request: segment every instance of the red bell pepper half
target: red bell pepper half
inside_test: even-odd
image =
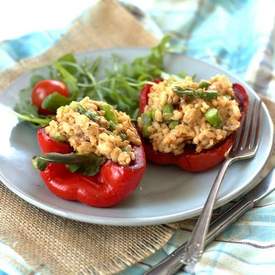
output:
[[[156,164],[163,165],[175,165],[187,171],[192,172],[200,172],[205,171],[212,168],[224,160],[226,154],[232,146],[234,142],[234,134],[232,134],[223,141],[212,148],[198,153],[195,152],[194,149],[186,147],[185,151],[181,154],[175,155],[171,153],[164,153],[153,150],[151,143],[145,139],[143,143],[146,156],[147,159]],[[243,117],[246,113],[248,108],[249,101],[247,93],[243,86],[239,84],[235,83],[233,86],[235,97],[239,104],[241,111]],[[144,111],[145,107],[148,103],[148,95],[150,92],[152,85],[146,84],[140,94],[140,98],[139,105],[141,114]],[[158,84],[159,80],[156,81]]]
[[[73,149],[68,143],[64,143],[53,139],[49,136],[46,133],[43,128],[39,128],[37,132],[37,137],[38,143],[42,152],[45,153],[50,153],[52,152],[64,154],[69,153],[73,151]]]
[[[74,174],[68,170],[65,164],[55,163],[49,163],[45,170],[41,171],[40,174],[49,190],[59,197],[68,200],[78,201],[96,207],[110,207],[116,205],[128,196],[132,192],[136,189],[144,174],[146,166],[146,161],[144,151],[142,146],[136,146],[134,149],[136,160],[128,166],[121,166],[108,159],[101,167],[99,172],[94,176],[86,176],[76,172]],[[37,133],[38,142],[43,153],[55,152],[62,153],[67,153],[72,151],[72,148],[67,144],[56,141],[50,138],[43,129],[39,129]]]

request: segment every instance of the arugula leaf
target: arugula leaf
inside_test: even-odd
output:
[[[43,100],[42,104],[42,108],[48,110],[52,112],[54,112],[61,106],[63,106],[69,104],[72,100],[69,98],[62,95],[57,92],[55,92],[49,95]]]
[[[15,105],[14,110],[17,116],[20,120],[29,122],[37,126],[43,127],[47,126],[50,121],[53,118],[49,116],[48,117],[42,116],[38,114],[37,107],[32,104],[31,99],[31,95],[32,89],[30,88],[25,88],[27,89],[22,89],[19,94],[19,100],[17,104]]]
[[[33,75],[32,74],[30,81],[30,86],[33,88],[37,82],[38,82],[45,79],[43,76],[39,75],[35,75],[37,74]]]
[[[60,75],[60,80],[61,80],[65,83],[68,88],[70,92],[70,95],[71,101],[77,99],[78,95],[78,89],[77,82],[78,82],[76,77],[67,70],[61,63],[57,61],[57,62],[54,63],[53,66]]]
[[[82,62],[77,62],[76,58],[71,54],[64,55],[53,63],[54,64],[48,67],[48,76],[33,76],[30,87],[21,91],[19,100],[15,108],[16,112],[22,115],[22,119],[26,118],[27,121],[34,122],[33,118],[42,119],[46,118],[39,115],[36,108],[31,102],[31,88],[35,83],[43,78],[58,80],[64,82],[67,86],[70,92],[70,96],[69,101],[63,100],[60,96],[54,95],[45,100],[44,105],[50,106],[53,110],[62,105],[74,100],[80,100],[88,95],[91,99],[104,101],[112,105],[119,110],[127,113],[135,121],[139,111],[139,94],[144,84],[155,79],[160,77],[164,70],[164,55],[169,49],[170,36],[165,36],[156,47],[152,48],[147,56],[136,58],[129,64],[124,62],[121,58],[114,56],[112,60],[112,68],[105,71],[105,76],[102,80],[98,74],[101,64],[101,58]]]
[[[126,112],[133,119],[137,119],[139,100],[139,95],[140,91],[144,85],[146,83],[160,77],[162,72],[164,71],[164,54],[168,51],[170,38],[169,36],[165,36],[157,46],[151,49],[149,55],[137,58],[129,64],[125,63],[118,57],[113,57],[113,66],[111,70],[107,70],[105,74],[106,76],[106,81],[96,87],[103,97],[105,101],[112,105],[114,105],[118,110]]]
[[[69,54],[66,54],[60,57],[57,61],[60,62],[66,62],[73,63],[77,63],[77,61],[75,57],[72,53],[67,53]]]
[[[38,116],[37,107],[33,105],[32,104],[31,99],[32,89],[30,88],[25,88],[20,91],[19,96],[18,102],[16,104],[14,110],[19,113],[24,114],[29,114],[34,116]]]
[[[47,117],[37,116],[30,114],[23,114],[15,112],[15,113],[20,120],[32,123],[33,124],[40,127],[44,127],[48,125],[49,123],[49,122],[54,118],[49,116]]]

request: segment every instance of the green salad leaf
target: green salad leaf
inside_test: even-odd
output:
[[[48,110],[52,112],[54,112],[61,106],[63,106],[69,104],[71,101],[71,99],[60,94],[56,92],[53,93],[47,96],[44,100],[42,104],[42,108]]]
[[[38,114],[38,112],[37,107],[32,104],[31,99],[32,87],[27,87],[29,88],[22,89],[20,93],[19,94],[19,99],[17,103],[14,108],[15,113],[20,120],[28,122],[40,127],[44,127],[47,126],[52,118],[51,116],[43,116]],[[33,86],[33,83],[29,84]]]
[[[19,94],[19,98],[15,106],[14,110],[19,113],[22,114],[26,114],[36,116],[38,116],[37,107],[33,105],[32,106],[31,99],[32,89],[33,88],[29,87],[21,90]],[[31,84],[32,86],[32,83]]]
[[[78,101],[87,96],[95,100],[104,101],[112,105],[119,110],[127,113],[134,120],[136,119],[139,111],[139,94],[144,84],[157,78],[160,78],[164,70],[164,55],[168,52],[170,37],[166,35],[158,45],[154,47],[150,50],[149,54],[143,57],[139,57],[128,63],[118,56],[112,56],[110,67],[104,71],[104,78],[100,77],[99,72],[103,68],[101,58],[97,58],[93,60],[78,61],[73,54],[67,54],[56,60],[52,65],[48,66],[48,75],[35,74],[31,77],[29,87],[21,90],[19,94],[19,99],[15,107],[15,111],[19,114],[20,119],[28,121],[43,127],[48,118],[39,114],[37,108],[32,105],[31,98],[32,87],[39,81],[43,79],[50,79],[62,81],[68,88],[70,92],[70,96],[66,98],[56,93],[54,93],[45,98],[42,107],[54,112],[58,107],[68,104],[74,100]]]

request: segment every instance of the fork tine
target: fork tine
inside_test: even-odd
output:
[[[255,114],[256,102],[256,100],[254,100],[253,105],[248,115],[247,115],[245,128],[244,131],[243,138],[239,149],[241,150],[245,148],[247,145],[250,139],[249,140],[249,136],[251,132],[252,122],[254,118]]]
[[[241,142],[241,139],[243,135],[242,133],[246,123],[246,119],[243,119],[241,123],[240,128],[237,130],[234,144],[232,150],[231,148],[231,153],[233,153],[237,151],[239,146]]]
[[[248,117],[249,117],[247,113],[246,116],[243,118],[242,118],[240,127],[239,128],[237,131],[234,144],[232,149],[231,152],[231,153],[235,153],[236,152],[240,149],[240,145],[241,145],[243,140],[244,132],[246,128]],[[249,112],[250,114],[250,111]]]
[[[262,102],[263,101],[259,100],[256,105],[255,107],[253,119],[251,127],[252,127],[251,132],[250,138],[248,146],[249,150],[250,149],[256,150],[259,142],[259,134],[260,124],[259,126],[261,114],[261,108]]]

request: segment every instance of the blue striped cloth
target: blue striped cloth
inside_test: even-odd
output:
[[[221,0],[167,1],[153,0],[154,5],[148,9],[146,15],[138,12],[139,19],[147,24],[155,33],[168,32],[174,35],[174,48],[186,47],[186,54],[213,63],[219,64],[245,79],[261,94],[274,98],[275,79],[273,68],[275,37],[274,25],[275,15],[275,1],[271,0],[261,1],[245,0],[241,1],[235,0]],[[215,240],[207,249],[196,269],[196,274],[267,274],[275,274],[275,192],[258,204],[254,209],[250,211]],[[47,32],[29,34],[15,40],[5,41],[0,44],[0,71],[10,67],[23,58],[36,56],[49,49],[67,30],[59,30]],[[150,267],[158,262],[175,249],[190,236],[190,223],[185,223],[182,227],[177,229],[171,240],[159,251],[152,256],[122,272],[122,275],[141,274]],[[23,274],[22,269],[26,272],[31,272],[31,268],[17,255],[10,256],[10,261],[5,260],[6,248],[0,246],[0,275],[9,274]]]

